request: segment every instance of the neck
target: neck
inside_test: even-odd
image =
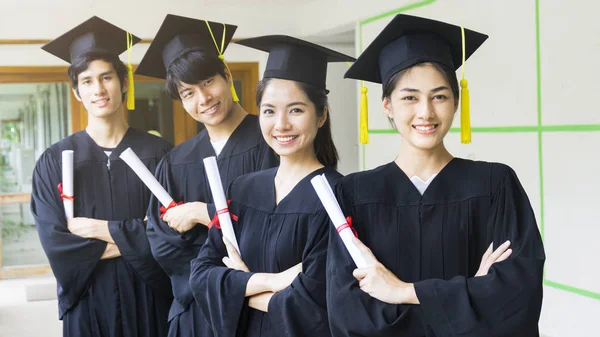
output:
[[[292,186],[296,185],[298,182],[312,172],[324,166],[317,160],[313,150],[310,153],[298,154],[292,157],[284,156],[286,157],[280,157],[280,165],[276,177],[276,181],[283,182],[287,185],[288,183]]]
[[[408,145],[408,142],[402,141],[399,154],[396,159],[395,162],[408,177],[417,176],[426,181],[433,175],[439,173],[454,157],[448,152],[443,143],[431,150],[424,150]]]
[[[216,141],[227,139],[235,130],[243,120],[246,116],[248,114],[242,107],[239,103],[234,102],[232,109],[229,113],[225,120],[218,124],[213,126],[207,125],[206,126],[207,131],[211,140]]]
[[[123,138],[129,127],[128,123],[125,120],[124,115],[117,110],[116,112],[106,117],[98,118],[88,113],[88,123],[86,127],[86,132],[98,146],[108,148],[113,148],[117,146]]]

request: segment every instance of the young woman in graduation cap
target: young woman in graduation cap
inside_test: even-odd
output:
[[[144,219],[151,193],[141,180],[118,156],[130,147],[149,170],[155,170],[160,159],[172,148],[169,143],[159,137],[129,127],[123,113],[126,96],[132,101],[131,81],[128,81],[128,67],[119,59],[119,55],[141,39],[97,17],[92,17],[46,45],[43,49],[71,64],[68,71],[75,96],[85,106],[88,121],[85,130],[73,134],[50,146],[39,158],[33,173],[31,208],[41,242],[57,281],[59,317],[63,322],[63,336],[116,336],[163,337],[167,331],[167,315],[172,298],[169,279],[153,257],[146,234]],[[61,156],[64,150],[73,150],[73,176],[74,195],[64,195],[58,184],[68,184],[63,181]],[[73,200],[74,218],[67,219],[63,199]]]
[[[459,85],[454,71],[487,39],[485,35],[445,23],[407,15],[398,15],[381,32],[346,73],[346,77],[378,83],[383,85],[383,109],[401,136],[400,151],[394,161],[375,169],[346,176],[336,185],[336,194],[345,215],[350,217],[358,238],[356,242],[370,267],[357,269],[335,229],[331,231],[327,262],[327,301],[332,334],[337,336],[538,336],[538,322],[542,299],[542,273],[545,255],[533,210],[515,172],[504,164],[467,160],[453,157],[443,144],[459,105]],[[463,142],[469,142],[468,123],[463,123]],[[466,88],[466,81],[461,81],[461,87]],[[463,106],[468,98],[463,94]]]
[[[327,100],[326,73],[328,62],[353,61],[353,58],[305,41],[286,36],[275,35],[247,39],[236,43],[269,52],[269,56],[264,75],[257,89],[257,100],[260,110],[259,120],[263,136],[267,142],[280,157],[280,167],[242,176],[234,181],[228,191],[231,202],[229,208],[241,254],[225,239],[217,226],[210,229],[207,241],[192,264],[190,283],[193,292],[215,333],[221,336],[329,336],[325,298],[325,261],[328,238],[329,219],[310,183],[311,177],[324,174],[332,184],[341,176],[336,170],[338,155],[332,140],[330,116]]]
[[[208,225],[216,213],[202,159],[212,156],[216,156],[222,181],[225,187],[240,175],[276,166],[279,160],[261,136],[257,117],[246,112],[239,103],[233,87],[233,79],[224,60],[223,53],[231,40],[237,27],[232,25],[172,15],[167,15],[137,70],[137,74],[166,79],[166,89],[173,99],[180,100],[189,115],[205,127],[197,136],[175,147],[160,163],[156,171],[156,177],[175,201],[182,204],[175,207],[163,207],[155,196],[150,199],[147,232],[154,256],[171,278],[174,298],[169,315],[169,337],[211,336],[212,332],[192,295],[189,285],[190,261],[196,257],[208,234]]]

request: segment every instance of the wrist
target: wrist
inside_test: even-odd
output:
[[[419,303],[413,283],[407,283],[402,286],[402,288],[400,292],[402,298],[399,304],[419,304]]]
[[[208,213],[207,206],[205,203],[199,202],[194,202],[193,205],[194,212],[193,213],[192,219],[195,224],[202,223],[202,220],[206,218]]]

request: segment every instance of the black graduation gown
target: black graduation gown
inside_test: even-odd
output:
[[[163,337],[167,331],[167,314],[172,297],[168,277],[153,258],[146,235],[144,219],[151,192],[119,156],[127,147],[131,148],[151,171],[171,147],[169,143],[145,132],[129,128],[121,142],[108,157],[84,130],[76,133],[49,147],[37,161],[33,174],[31,209],[42,245],[57,281],[59,309],[59,316],[63,321],[63,336],[152,336]],[[62,180],[62,162],[61,155],[63,150],[74,150],[74,216],[91,218],[109,221],[109,231],[122,256],[117,258],[100,260],[107,245],[104,241],[83,238],[68,232],[63,204],[57,186]]]
[[[356,268],[335,229],[331,231],[327,267],[327,299],[333,336],[539,336],[538,323],[542,299],[542,274],[545,254],[533,211],[529,201],[514,171],[504,164],[471,161],[455,158],[436,176],[422,196],[404,172],[393,162],[370,171],[352,174],[342,179],[337,186],[336,193],[345,215],[351,216],[359,237],[373,252],[379,261],[404,282],[413,282],[420,305],[396,305],[386,304],[361,291],[351,272]],[[493,265],[486,276],[474,277],[484,253],[493,240],[494,249],[509,239],[513,253],[509,259]]]
[[[309,180],[316,175],[324,173],[332,185],[341,175],[333,169],[325,168],[317,170],[300,181],[280,203],[276,206],[274,180],[277,168],[240,177],[231,185],[229,193],[231,201],[229,209],[239,220],[233,222],[242,258],[251,272],[244,272],[226,268],[221,259],[227,255],[222,239],[222,231],[215,226],[209,231],[209,235],[196,260],[192,261],[191,287],[195,297],[210,323],[216,335],[223,337],[244,336],[287,336],[330,336],[325,299],[325,263],[328,240],[329,218]],[[302,262],[303,270],[287,288],[273,295],[269,303],[267,313],[248,307],[245,292],[248,280],[255,273],[279,273]]]
[[[148,223],[147,232],[154,256],[170,277],[175,298],[172,304],[169,315],[169,337],[206,336],[211,334],[210,329],[194,301],[189,285],[190,261],[196,257],[207,236],[208,230],[206,226],[199,224],[189,231],[181,234],[169,227],[160,217],[160,202],[152,195],[148,212]],[[203,159],[215,155],[207,130],[203,130],[195,137],[177,146],[162,160],[157,169],[155,176],[175,201],[190,202],[199,201],[209,203],[209,213],[212,219],[216,212],[212,200],[212,196],[203,165]],[[265,142],[261,134],[257,116],[247,115],[229,138],[217,159],[220,174],[225,190],[234,179],[241,175],[276,166],[279,161],[272,150]]]

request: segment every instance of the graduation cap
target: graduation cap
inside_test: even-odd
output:
[[[235,25],[195,19],[169,14],[165,18],[161,26],[136,70],[136,74],[164,79],[166,78],[167,71],[172,62],[188,52],[197,51],[215,56],[222,60],[229,71],[227,63],[225,63],[223,54],[230,42],[237,28]],[[239,101],[232,83],[231,88],[233,99],[235,102]]]
[[[326,90],[326,80],[327,66],[328,62],[354,62],[354,58],[316,44],[285,35],[270,35],[246,39],[238,41],[236,43],[256,49],[270,53],[269,54],[263,78],[275,78],[291,80],[307,83],[316,87]]]
[[[429,62],[436,62],[456,71],[462,65],[461,96],[461,143],[471,143],[468,82],[464,77],[464,63],[484,42],[489,36],[462,27],[439,21],[402,14],[398,14],[394,18],[369,45],[345,74],[344,78],[353,78],[385,85],[396,73],[420,63]],[[361,110],[361,142],[365,143],[362,134],[366,132],[366,112]],[[363,95],[366,100],[366,87],[362,86]]]
[[[127,50],[128,52],[128,86],[127,107],[130,111],[134,109],[134,91],[133,74],[130,59],[130,51],[132,46],[140,41],[141,39],[122,29],[96,16],[94,16],[50,42],[43,46],[42,49],[50,53],[71,64],[72,62],[86,53],[97,51],[112,53],[117,56]]]

